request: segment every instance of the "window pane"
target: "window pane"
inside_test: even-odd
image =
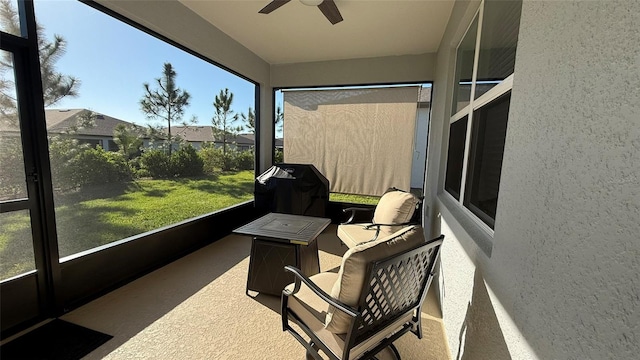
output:
[[[17,104],[16,102],[15,75],[13,69],[13,57],[11,53],[6,51],[0,51],[0,55],[2,59],[2,64],[0,64],[0,201],[12,200],[27,197],[26,181],[24,167],[21,134],[19,123]]]
[[[17,0],[11,0],[7,1],[0,1],[0,31],[8,33],[17,36],[21,36],[21,30],[20,26],[18,4]]]
[[[465,200],[465,205],[489,226],[493,228],[495,219],[506,133],[510,99],[510,92],[474,112],[468,170]]]
[[[21,210],[5,213],[0,213],[0,281],[4,280],[31,270],[35,269],[33,246],[29,210]]]
[[[41,47],[56,43],[64,48],[42,66],[46,118],[60,256],[64,257],[102,245],[164,227],[253,199],[254,173],[254,130],[255,85],[80,2],[74,1],[35,1],[37,24],[42,28]]]
[[[456,61],[456,83],[457,85],[454,91],[453,113],[455,114],[469,104],[471,96],[471,85],[473,70],[474,57],[478,25],[478,21],[476,17],[463,39],[457,50]]]
[[[475,94],[476,99],[514,72],[515,59],[521,9],[521,1],[488,0],[485,4],[482,27]]]
[[[468,120],[467,115],[465,117],[451,124],[450,129],[448,149],[447,164],[445,184],[445,190],[457,199],[460,200],[460,192],[462,180],[462,175],[467,124]]]

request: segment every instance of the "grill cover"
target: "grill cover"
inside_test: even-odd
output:
[[[329,182],[312,164],[286,164],[282,163],[273,166],[256,178],[255,187],[255,204],[256,208],[272,212],[321,217],[326,217],[329,200]]]

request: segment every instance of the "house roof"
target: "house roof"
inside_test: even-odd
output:
[[[51,109],[45,111],[48,132],[53,133],[60,133],[65,131],[71,127],[76,125],[80,115],[84,112],[90,110],[82,109],[77,109],[63,110]],[[81,130],[77,133],[82,135],[105,136],[111,137],[115,128],[120,124],[141,128],[141,127],[132,123],[99,113],[96,113],[95,126],[79,129]]]
[[[179,136],[183,139],[190,142],[222,142],[222,139],[214,137],[213,126],[172,126],[172,135]],[[254,145],[255,141],[255,137],[254,134],[238,134],[234,139],[233,135],[226,140],[232,141],[240,145]]]
[[[89,110],[85,109],[47,109],[45,112],[46,125],[48,133],[62,133],[77,125],[80,115]],[[79,129],[78,134],[82,135],[112,137],[116,126],[122,124],[139,128],[141,127],[132,123],[103,114],[94,112],[96,115],[95,126],[83,128]],[[15,127],[5,123],[0,123],[0,131],[18,131]]]
[[[213,141],[213,133],[212,126],[172,126],[172,136],[180,136],[181,138],[190,142],[209,142]],[[165,127],[165,133],[167,130]]]

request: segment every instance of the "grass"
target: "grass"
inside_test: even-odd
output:
[[[351,194],[331,193],[330,196],[330,201],[336,202],[340,202],[358,204],[376,205],[381,197],[375,196],[355,195]]]
[[[254,183],[254,174],[251,170],[236,173],[220,175],[216,178],[207,178],[159,180],[139,180],[131,183],[107,184],[83,189],[77,192],[55,196],[55,211],[60,258],[73,254],[218,210],[253,199]],[[34,264],[30,222],[28,210],[0,214],[0,280],[34,269]],[[330,201],[360,204],[377,204],[379,197],[331,193]]]
[[[254,187],[254,175],[252,171],[244,171],[232,174],[223,174],[214,179],[208,178],[160,180],[144,180],[123,184],[108,184],[85,189],[73,194],[59,195],[55,197],[56,210],[55,210],[60,257],[66,256],[135,235],[228,207],[252,199]],[[28,212],[2,214],[0,226],[0,279],[5,279],[33,268],[33,253]]]

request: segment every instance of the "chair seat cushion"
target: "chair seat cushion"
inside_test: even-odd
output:
[[[365,224],[360,223],[356,224],[343,224],[338,226],[337,234],[339,238],[349,249],[354,247],[361,243],[368,241],[373,239],[376,233],[376,228],[366,229],[365,230],[365,226],[371,224]]]
[[[330,305],[322,300],[303,283],[299,291],[295,294],[289,297],[287,304],[289,311],[294,313],[301,321],[305,325],[320,338],[320,339],[338,358],[342,358],[345,345],[345,334],[336,334],[326,329],[324,323],[325,317]],[[378,343],[391,334],[405,323],[411,320],[413,313],[408,313],[403,316],[380,332],[370,338],[355,346],[350,353],[349,358],[354,359]],[[330,293],[334,284],[338,279],[338,273],[326,272],[314,275],[309,278],[325,292]],[[290,284],[285,288],[292,291],[295,284]]]
[[[330,292],[332,297],[350,306],[357,306],[366,281],[367,267],[369,263],[387,258],[419,245],[425,242],[424,231],[422,227],[413,225],[406,227],[387,237],[381,237],[373,241],[360,244],[350,249],[344,254],[338,274],[338,278]],[[331,307],[327,311],[327,315],[325,319],[326,329],[337,334],[345,333],[349,330],[350,317],[343,312]]]

